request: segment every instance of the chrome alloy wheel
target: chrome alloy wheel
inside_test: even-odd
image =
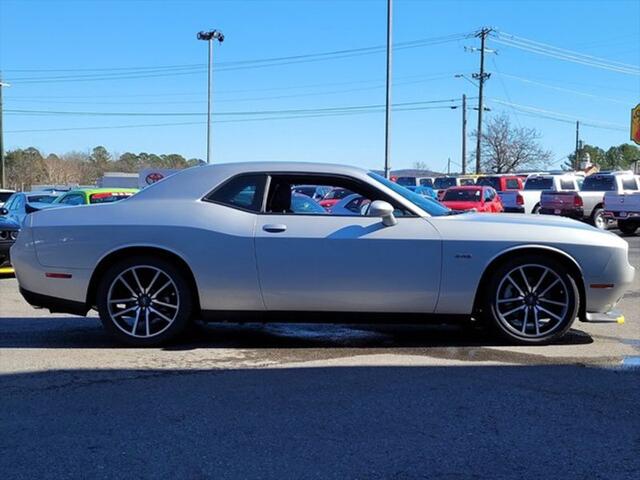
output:
[[[494,308],[497,316],[502,325],[519,336],[533,339],[546,336],[558,329],[564,323],[571,304],[568,287],[564,279],[552,269],[546,266],[537,264],[525,264],[512,269],[503,277],[499,284],[494,302]]]
[[[132,337],[141,338],[149,338],[157,336],[166,330],[174,323],[180,309],[180,303],[178,289],[173,279],[164,271],[156,267],[148,265],[138,265],[126,269],[115,278],[109,287],[107,298],[108,313],[113,324],[124,333]]]

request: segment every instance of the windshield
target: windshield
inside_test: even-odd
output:
[[[57,198],[55,195],[43,194],[40,194],[36,195],[28,195],[28,202],[30,203],[34,202],[41,203],[51,203]]]
[[[414,177],[398,177],[396,183],[403,186],[415,186],[416,184],[416,178]]]
[[[453,201],[472,202],[476,202],[480,201],[481,195],[481,189],[450,189],[446,191],[444,196],[443,201]]]
[[[499,191],[501,190],[500,179],[499,177],[482,177],[478,179],[477,184],[480,185],[488,186],[492,187],[496,190]]]
[[[420,195],[413,192],[408,189],[377,174],[370,172],[368,175],[373,178],[418,207],[433,216],[442,216],[451,214],[451,210],[434,200]]]
[[[440,177],[435,179],[434,184],[434,188],[439,189],[445,189],[454,186],[456,186],[456,179],[452,177]]]
[[[0,203],[3,203],[7,201],[13,194],[13,192],[0,192]]]
[[[586,178],[583,183],[581,190],[584,191],[613,191],[617,190],[615,180],[613,176],[602,176],[594,175]]]
[[[524,190],[547,190],[553,188],[553,178],[549,177],[529,177],[526,181],[524,188]]]

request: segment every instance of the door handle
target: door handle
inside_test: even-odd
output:
[[[263,226],[263,230],[267,232],[274,233],[278,233],[286,231],[287,227],[286,225],[282,224],[268,224]]]

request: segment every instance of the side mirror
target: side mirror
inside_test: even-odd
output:
[[[380,200],[376,200],[371,203],[369,208],[368,215],[374,217],[379,217],[382,219],[382,223],[386,226],[392,226],[397,224],[397,220],[393,214],[394,210],[393,206],[387,202]]]
[[[9,214],[9,212],[6,208],[2,207],[0,207],[0,216],[5,216]]]

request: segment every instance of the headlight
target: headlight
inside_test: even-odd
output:
[[[14,241],[17,239],[19,232],[20,231],[11,231],[10,234],[11,239]]]

